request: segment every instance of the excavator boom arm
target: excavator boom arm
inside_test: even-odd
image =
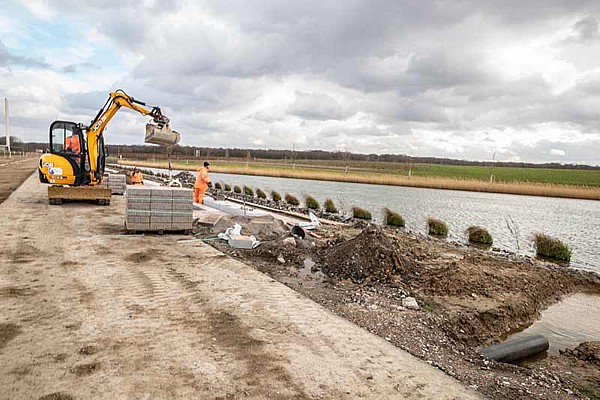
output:
[[[87,140],[89,155],[90,171],[98,171],[99,153],[98,142],[106,127],[122,106],[144,115],[151,116],[156,125],[148,124],[146,128],[147,132],[146,142],[151,143],[167,145],[171,145],[176,144],[179,140],[179,133],[170,130],[169,125],[170,120],[167,116],[163,115],[159,107],[155,106],[150,109],[146,108],[146,104],[133,98],[120,90],[109,93],[109,98],[104,106],[92,121],[87,129]],[[159,133],[166,138],[162,141],[155,139],[153,141],[148,139],[148,132],[149,128],[154,134]],[[92,181],[101,179],[99,177],[92,177]]]

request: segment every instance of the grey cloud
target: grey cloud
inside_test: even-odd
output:
[[[569,39],[576,41],[582,42],[589,41],[595,41],[600,39],[599,24],[597,18],[590,16],[588,16],[576,22],[573,27],[574,35]]]
[[[0,39],[0,66],[7,66],[16,65],[25,67],[38,68],[49,68],[52,66],[44,61],[39,59],[30,57],[22,56],[15,54],[11,53]]]
[[[295,100],[288,108],[288,112],[292,115],[307,119],[324,121],[329,120],[339,120],[344,119],[350,116],[334,98],[328,94],[324,93],[307,93],[300,91],[295,91]]]

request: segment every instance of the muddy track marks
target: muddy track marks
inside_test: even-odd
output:
[[[90,362],[92,363],[87,363],[74,366],[70,368],[70,372],[74,374],[79,377],[84,376],[90,375],[97,371],[100,367],[100,363],[98,362]]]
[[[95,354],[98,350],[96,347],[89,345],[83,347],[78,350],[78,354],[85,355],[91,355]]]
[[[28,287],[19,287],[9,286],[0,288],[0,298],[15,298],[31,296],[34,292]]]
[[[8,323],[0,323],[0,349],[2,349],[8,342],[12,340],[21,333],[20,327],[14,324]]]
[[[156,255],[156,253],[151,251],[147,251],[145,252],[137,252],[131,253],[124,257],[124,260],[127,261],[137,263],[141,263],[149,261],[154,259]]]
[[[78,267],[81,265],[80,263],[76,261],[67,260],[60,263],[60,267],[65,268],[63,269],[68,269],[76,267]]]
[[[255,338],[251,335],[252,328],[245,326],[237,316],[227,311],[221,310],[217,311],[208,311],[208,326],[212,336],[217,339],[217,345],[236,355],[236,358],[245,361],[246,369],[243,379],[252,389],[252,395],[257,396],[272,397],[286,399],[304,399],[309,397],[293,380],[286,370],[280,364],[286,361],[281,357],[277,357],[267,350],[263,341]],[[288,390],[281,390],[282,386]]]
[[[25,242],[19,241],[16,247],[13,251],[9,251],[9,257],[10,261],[16,264],[24,264],[31,263],[43,257],[42,251],[39,249]]]
[[[50,394],[39,397],[38,400],[75,400],[75,398],[70,395],[63,393],[59,392],[55,392]]]

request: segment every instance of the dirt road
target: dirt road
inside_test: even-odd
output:
[[[35,170],[39,158],[35,157],[23,158],[19,156],[13,156],[12,158],[4,157],[0,157],[0,203],[1,203],[32,174],[30,173]]]
[[[124,199],[116,196],[108,207],[85,204],[47,205],[45,187],[37,182],[37,176],[32,176],[0,206],[0,345],[0,398],[7,398],[201,398],[477,398],[477,395],[440,371],[330,312],[283,285],[203,244],[177,244],[178,236],[123,236]]]

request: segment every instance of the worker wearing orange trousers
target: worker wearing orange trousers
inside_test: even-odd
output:
[[[204,162],[203,167],[197,168],[197,176],[194,187],[195,188],[194,195],[194,202],[202,204],[205,193],[208,186],[211,181],[208,174],[210,166],[210,162]]]

